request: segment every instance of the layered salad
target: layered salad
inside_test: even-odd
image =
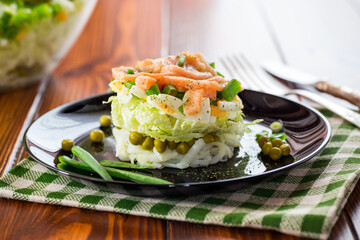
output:
[[[0,0],[0,90],[14,87],[24,85],[36,80],[47,71],[46,67],[55,61],[59,60],[54,55],[60,51],[62,47],[66,45],[67,38],[77,24],[77,19],[76,15],[80,12],[83,6],[83,0]]]
[[[242,89],[240,84],[236,79],[228,80],[215,70],[214,64],[206,62],[201,54],[184,52],[174,56],[155,59],[148,59],[137,62],[135,66],[122,66],[112,69],[113,78],[110,84],[111,89],[118,94],[109,99],[112,108],[111,115],[114,126],[113,133],[116,140],[116,155],[119,159],[140,165],[144,165],[156,168],[170,167],[181,169],[192,167],[201,167],[227,160],[233,156],[234,148],[240,147],[240,139],[244,131],[244,127],[242,110],[243,106],[238,94]]]

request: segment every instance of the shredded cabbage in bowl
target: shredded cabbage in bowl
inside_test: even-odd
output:
[[[62,12],[62,19],[55,15],[51,17],[36,18],[32,20],[32,24],[28,24],[19,31],[15,38],[8,39],[0,35],[0,91],[30,84],[41,79],[42,77],[51,72],[61,58],[68,50],[78,35],[82,28],[79,24],[84,25],[92,10],[97,0],[52,0],[48,3],[59,5]],[[20,11],[31,11],[27,8],[20,8],[14,3],[6,5],[0,2],[0,20],[5,13],[15,16]],[[86,16],[86,20],[81,20]]]

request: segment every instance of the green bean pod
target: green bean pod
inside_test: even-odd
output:
[[[142,166],[135,164],[125,162],[117,161],[105,160],[103,160],[99,162],[100,164],[101,165],[105,167],[121,168],[132,169],[145,169],[152,168],[149,166]]]
[[[156,184],[173,184],[172,182],[162,179],[145,175],[128,171],[118,169],[107,167],[104,168],[114,177],[125,179],[141,183]]]
[[[109,174],[114,177],[120,178],[121,179],[133,181],[141,183],[158,184],[173,184],[173,183],[162,179],[145,175],[128,171],[113,168],[109,167],[104,167]],[[60,156],[59,158],[59,162],[67,164],[73,167],[84,170],[95,172],[92,168],[89,167],[86,163],[77,161],[69,158],[70,157],[64,156]]]
[[[113,181],[111,180],[113,180],[109,174],[99,163],[91,154],[82,148],[78,146],[74,146],[71,150],[74,155],[75,155],[81,160],[94,170],[97,173],[105,180]]]

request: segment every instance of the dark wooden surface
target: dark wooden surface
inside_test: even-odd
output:
[[[296,25],[300,20],[290,14],[297,9],[305,16],[303,11],[307,11],[309,6],[319,10],[327,4],[322,0],[313,6],[308,2],[296,1],[291,6],[284,1],[276,0],[272,4],[267,1],[226,1],[204,0],[199,1],[185,0],[100,0],[88,24],[75,44],[57,68],[42,93],[40,84],[23,89],[0,94],[0,168],[1,174],[10,169],[12,165],[27,155],[21,145],[22,133],[31,120],[64,103],[94,94],[106,91],[111,77],[111,67],[128,64],[134,64],[136,60],[187,51],[203,52],[206,57],[211,59],[218,55],[232,51],[243,51],[257,60],[264,58],[277,59],[315,71],[320,71],[323,67],[321,61],[314,61],[314,65],[302,64],[310,57],[319,57],[320,55],[309,56],[308,47],[318,49],[324,55],[331,53],[330,64],[332,59],[343,58],[342,52],[336,52],[332,47],[340,37],[334,34],[334,39],[320,47],[320,40],[299,39],[298,49],[294,49],[292,37],[284,34],[288,26],[283,24],[285,16]],[[88,210],[4,199],[0,199],[0,239],[7,239],[215,239],[300,239],[276,232],[244,228],[234,228],[177,222]],[[360,186],[358,182],[331,234],[330,239],[359,239],[360,231]],[[329,2],[329,7],[334,7],[350,21],[360,17],[360,3],[356,0],[350,0],[345,3],[335,0]],[[349,68],[328,69],[335,76],[353,71],[355,77],[349,81],[359,82],[359,75],[356,65],[360,58],[356,47],[354,53],[346,55],[346,60],[356,59]],[[343,35],[353,38],[344,42],[349,45],[358,43],[360,32],[348,26],[349,30],[341,30]],[[316,12],[312,9],[310,16],[314,18],[317,12],[325,20],[331,15],[328,11]],[[316,25],[309,30],[318,38],[327,34],[326,30],[317,35]],[[305,31],[300,26],[298,31]],[[358,26],[360,20],[353,25]]]

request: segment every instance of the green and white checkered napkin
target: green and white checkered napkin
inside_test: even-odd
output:
[[[268,181],[260,183],[248,188],[230,192],[189,197],[149,198],[124,195],[89,187],[53,172],[32,160],[26,159],[22,161],[14,168],[0,179],[0,197],[52,204],[84,208],[143,216],[207,224],[213,224],[237,227],[250,227],[264,229],[271,229],[298,236],[326,239],[329,235],[348,197],[360,176],[360,131],[340,118],[327,111],[323,111],[330,121],[333,131],[332,139],[326,148],[315,158],[299,166],[285,174]]]

